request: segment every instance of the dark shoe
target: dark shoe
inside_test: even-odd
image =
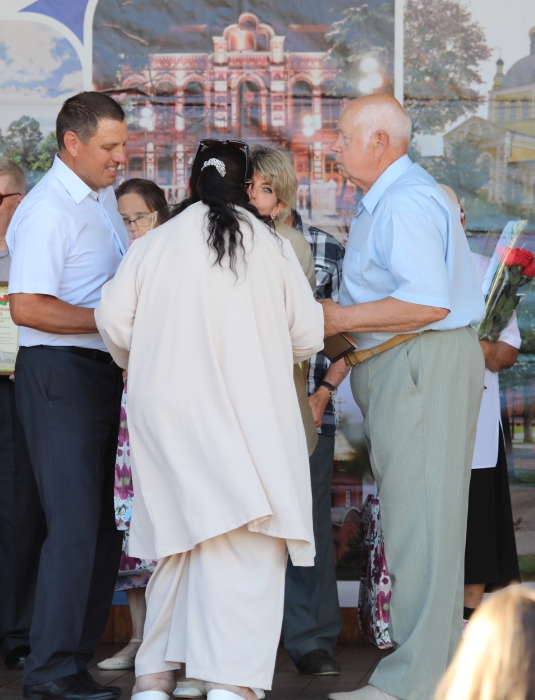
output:
[[[24,666],[25,658],[30,654],[30,648],[27,646],[22,646],[14,649],[9,652],[6,659],[5,663],[6,667],[12,670],[22,670]]]
[[[121,688],[116,686],[106,686],[99,683],[92,676],[88,670],[79,671],[79,675],[87,679],[88,682],[95,687],[99,688],[103,688],[110,692],[114,692],[114,697],[117,698],[121,697],[122,692]]]
[[[56,679],[40,684],[23,686],[23,698],[26,700],[114,700],[118,697],[117,692],[117,688],[109,688],[92,683],[88,680],[86,675],[78,673]]]
[[[296,665],[300,674],[319,676],[336,676],[340,675],[340,666],[330,655],[327,651],[321,649],[317,649],[306,654]]]

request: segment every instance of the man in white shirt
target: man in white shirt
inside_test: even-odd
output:
[[[115,700],[121,690],[98,685],[87,672],[87,665],[102,634],[109,613],[120,556],[121,537],[114,527],[113,486],[122,381],[121,370],[114,364],[95,326],[94,313],[104,283],[113,277],[127,246],[127,237],[112,188],[120,165],[124,163],[128,128],[121,107],[107,95],[87,91],[66,100],[58,116],[56,133],[60,151],[48,173],[23,201],[9,227],[7,241],[12,258],[9,286],[12,317],[20,327],[16,371],[16,398],[47,523],[48,534],[41,551],[36,597],[30,636],[31,651],[24,666],[24,697],[34,700]]]
[[[407,156],[412,121],[399,102],[389,95],[373,95],[353,101],[342,113],[333,150],[341,173],[365,192],[350,230],[344,261],[339,303],[323,301],[326,336],[348,331],[360,346],[349,357],[354,365],[351,375],[352,392],[364,415],[364,427],[380,501],[386,560],[392,580],[392,596],[383,611],[388,618],[394,652],[380,661],[366,688],[328,696],[335,700],[430,700],[459,642],[462,627],[464,550],[470,473],[479,407],[483,390],[484,360],[477,336],[470,326],[484,315],[484,299],[461,223],[447,196],[430,175]]]

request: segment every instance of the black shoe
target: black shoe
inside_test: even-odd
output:
[[[24,666],[25,658],[29,655],[30,651],[29,646],[22,646],[14,649],[9,652],[6,659],[5,663],[6,667],[12,670],[22,670]]]
[[[300,674],[319,676],[336,676],[340,675],[340,666],[330,655],[327,651],[321,649],[317,649],[306,654],[296,665]]]
[[[116,686],[106,686],[99,683],[92,676],[88,670],[79,671],[79,675],[85,678],[89,683],[95,687],[100,688],[105,688],[107,691],[114,692],[114,697],[117,698],[121,697],[122,692],[121,688]]]
[[[84,674],[77,673],[40,684],[28,685],[23,685],[23,698],[26,700],[116,700],[117,696],[116,688],[113,689],[91,683]]]

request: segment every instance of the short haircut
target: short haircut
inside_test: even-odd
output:
[[[157,184],[150,180],[139,178],[133,178],[124,182],[116,188],[115,192],[117,200],[122,196],[129,194],[137,194],[142,197],[148,208],[153,212],[157,211],[165,207],[167,203],[164,192]]]
[[[64,140],[65,134],[69,131],[76,133],[83,143],[87,143],[90,138],[96,133],[100,120],[109,119],[121,122],[125,120],[125,114],[121,106],[109,96],[95,91],[86,91],[73,96],[65,101],[58,115],[56,122],[56,134],[59,150],[64,150],[65,146]]]
[[[23,195],[26,193],[26,177],[21,167],[14,161],[5,157],[0,157],[0,176],[5,175],[9,176],[16,191]],[[1,194],[8,194],[7,191]]]
[[[284,205],[276,218],[276,222],[284,222],[295,205],[298,182],[295,170],[293,157],[290,152],[261,145],[251,145],[249,151],[253,170],[262,176],[274,190],[278,200]]]
[[[394,145],[409,144],[411,138],[412,128],[412,121],[410,116],[399,103],[396,104],[393,100],[388,102],[371,100],[360,107],[354,121],[354,125],[361,130],[363,142],[366,145],[374,134],[380,131],[384,131]]]

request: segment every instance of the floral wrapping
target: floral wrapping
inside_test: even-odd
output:
[[[117,529],[124,531],[123,541],[118,580],[115,591],[130,588],[145,587],[156,563],[132,557],[128,553],[129,531],[134,494],[131,467],[129,437],[126,411],[127,379],[125,379],[120,412],[120,422],[115,470],[114,497],[115,516]]]
[[[387,569],[381,520],[379,498],[369,495],[363,507],[361,516],[362,560],[358,613],[359,619],[359,625],[362,633],[383,650],[392,647],[388,626],[391,591],[391,580]]]

